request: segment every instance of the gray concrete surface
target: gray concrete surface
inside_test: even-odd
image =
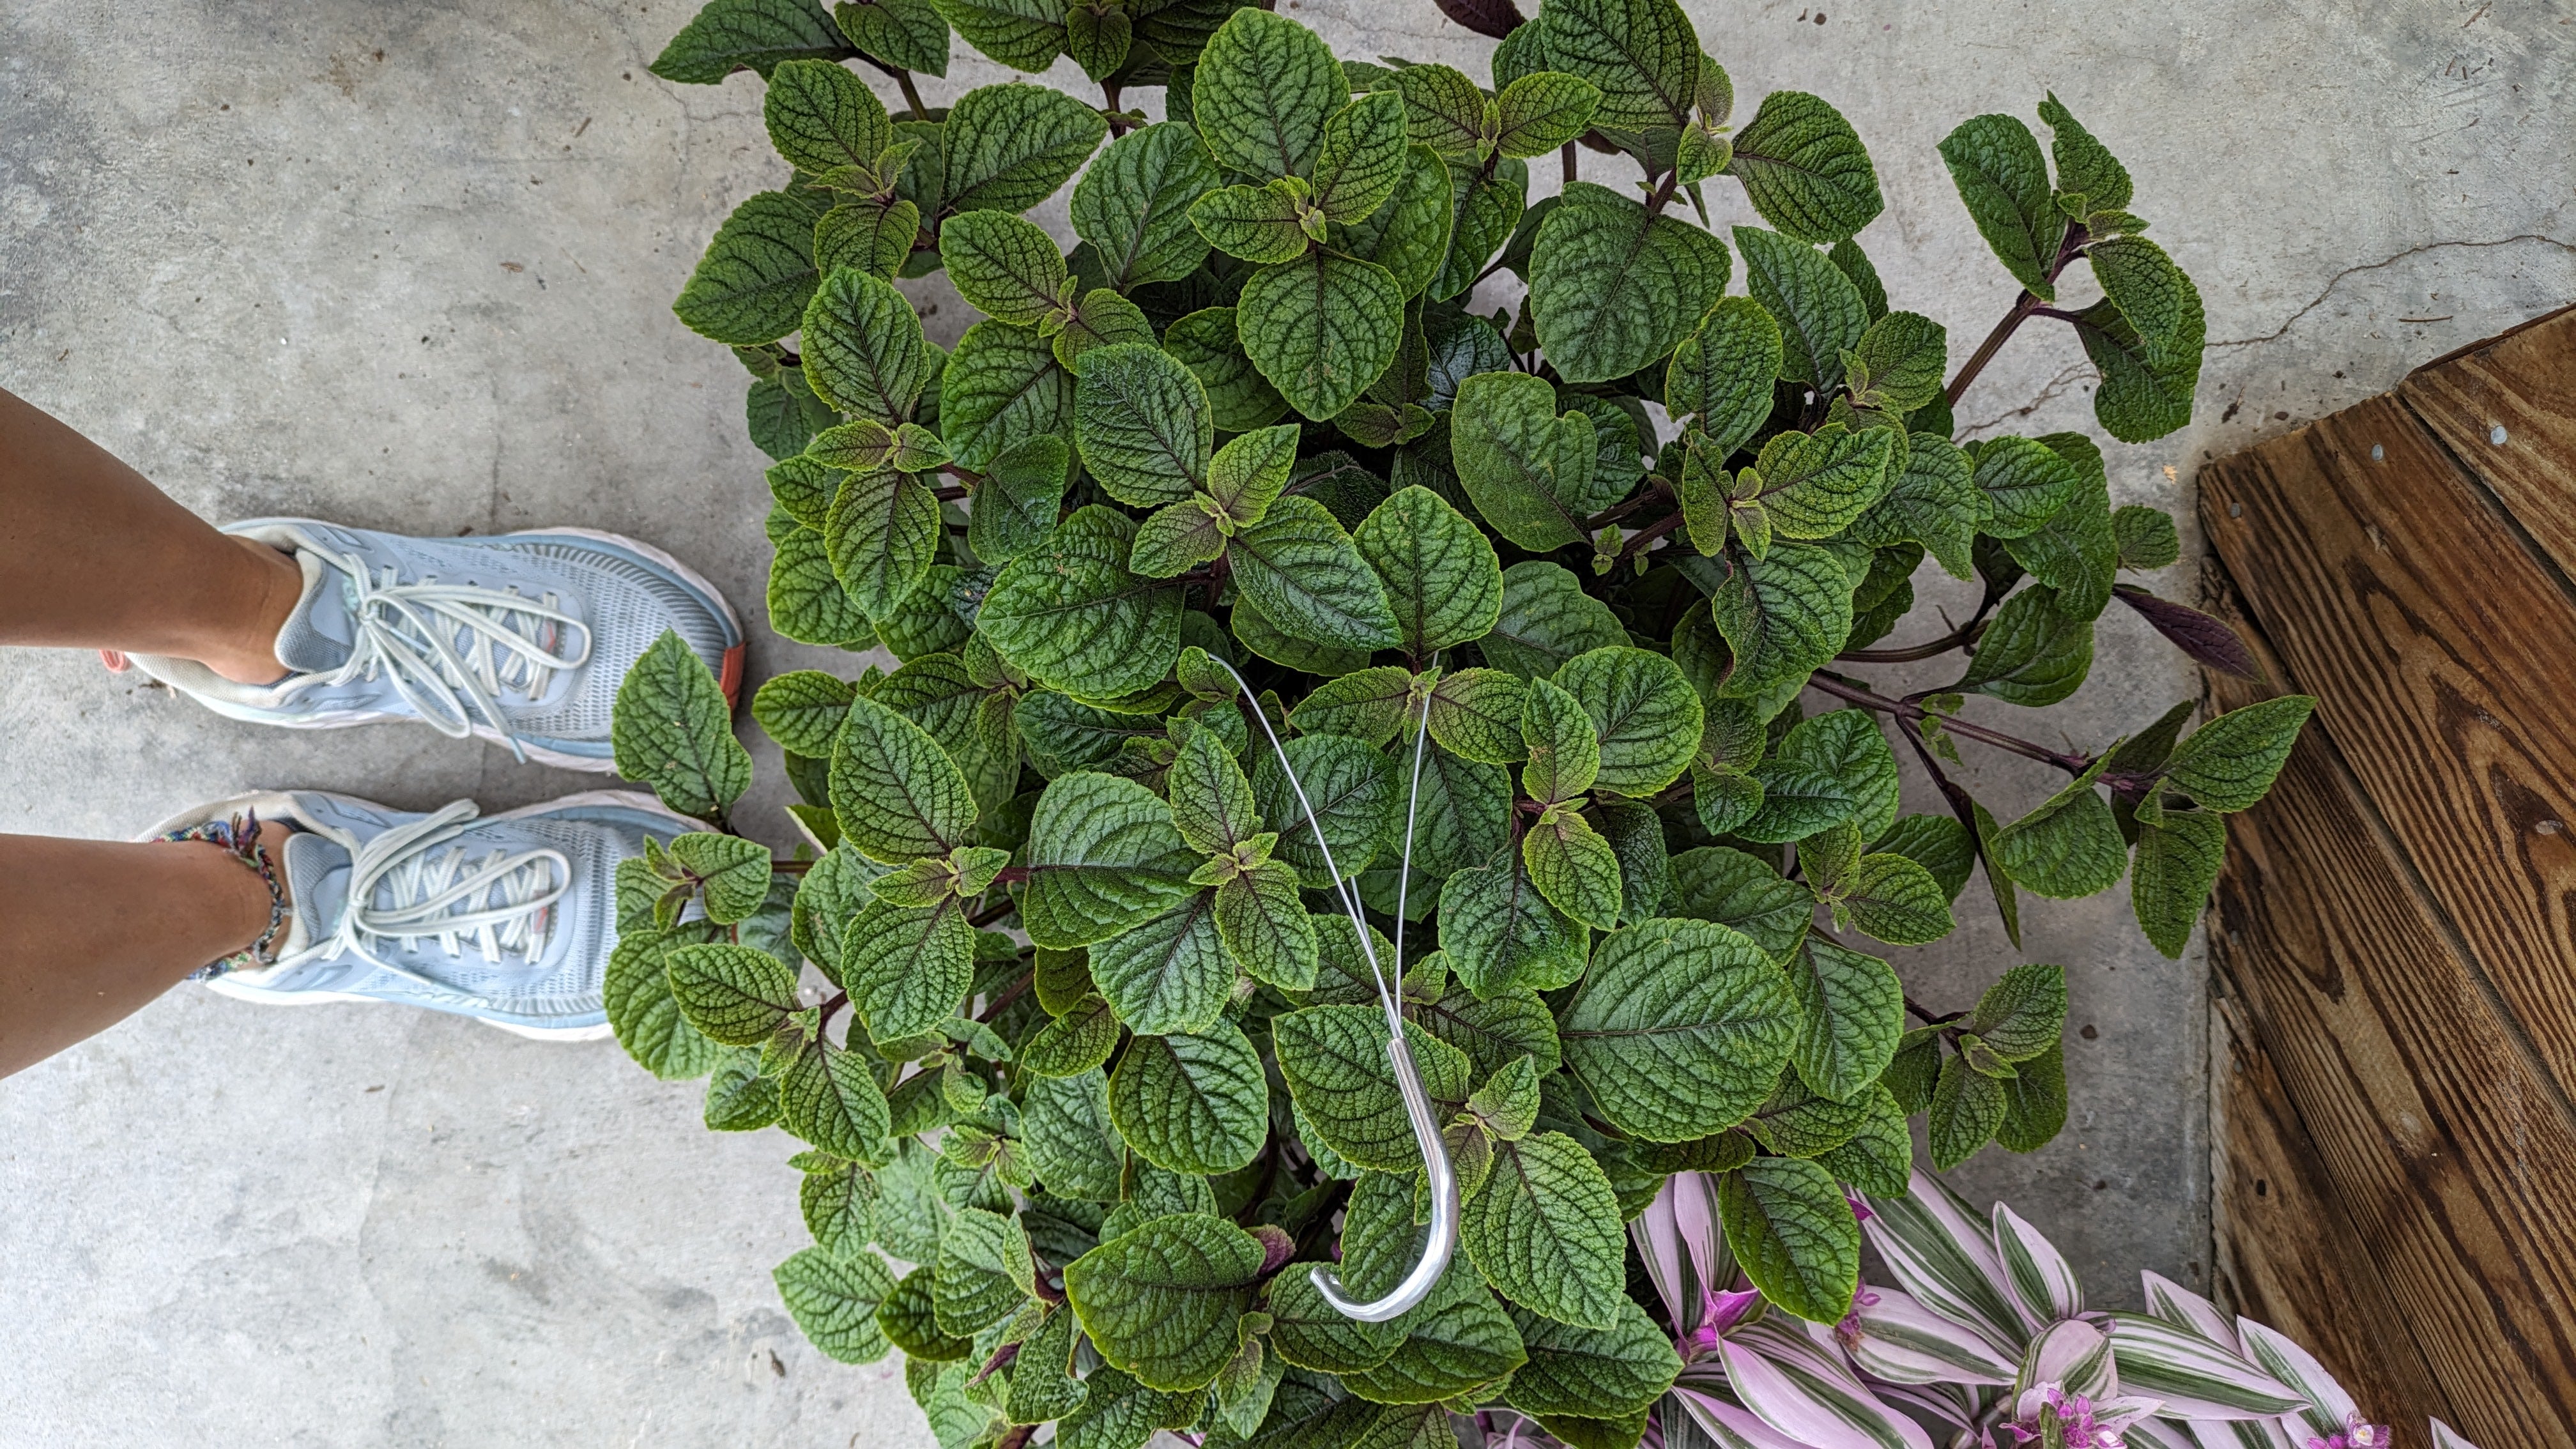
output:
[[[24,0],[0,10],[0,383],[80,426],[209,517],[297,511],[424,533],[573,521],[664,542],[757,611],[766,552],[737,366],[671,320],[666,303],[729,205],[780,175],[759,133],[757,82],[675,89],[644,72],[689,3],[76,3]],[[800,1240],[784,1138],[702,1133],[693,1088],[652,1085],[610,1045],[550,1050],[459,1021],[350,1006],[270,1012],[184,988],[86,1046],[0,1085],[0,1446],[926,1445],[894,1368],[841,1368],[803,1346],[767,1274]],[[2565,3],[1920,3],[1689,3],[1749,108],[1771,88],[1815,90],[1850,114],[1876,157],[1889,209],[1863,236],[1899,304],[1944,320],[1964,355],[2013,291],[1968,227],[1932,146],[1962,116],[2060,96],[2130,163],[2155,234],[2200,281],[2214,343],[2190,431],[2111,455],[2118,496],[2188,512],[2190,476],[2201,459],[2387,388],[2410,364],[2576,296],[2576,166],[2568,156],[2576,15]],[[2207,1281],[2203,963],[2157,959],[2116,897],[2031,908],[2026,958],[2066,962],[2074,984],[2075,1119],[2061,1142],[2026,1160],[1992,1153],[1960,1174],[1972,1190],[2008,1194],[2074,1254],[2104,1297],[2128,1299],[2138,1264]],[[261,785],[321,785],[421,807],[470,793],[497,808],[582,783],[417,729],[292,736],[234,725],[66,652],[0,657],[0,830],[122,837],[181,804]],[[2114,616],[2091,684],[2035,730],[2094,746],[2196,689],[2189,672],[2144,630]],[[1973,431],[2036,431],[2090,423],[2077,347],[2035,327],[1976,386],[1959,411]],[[1420,4],[1288,0],[1343,53],[1482,63],[1487,47]],[[1921,999],[1953,1007],[2015,957],[1973,895],[1960,936],[1902,962]],[[2045,793],[2047,773],[1980,757],[1969,777],[2007,816]],[[936,280],[915,291],[943,341],[969,318]],[[755,629],[754,677],[818,657]],[[771,772],[744,818],[774,831],[783,790]],[[1922,638],[1958,595],[1925,579]],[[933,99],[997,76],[965,60]],[[1716,222],[1747,219],[1719,182]]]

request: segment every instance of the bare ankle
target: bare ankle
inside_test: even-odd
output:
[[[291,671],[275,654],[275,641],[303,596],[303,570],[291,556],[256,540],[235,538],[235,542],[255,557],[241,584],[243,604],[223,637],[200,649],[198,660],[223,678],[237,683],[257,685],[272,684]]]

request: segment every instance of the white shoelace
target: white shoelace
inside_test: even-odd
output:
[[[582,666],[591,654],[591,630],[560,607],[553,592],[533,600],[514,591],[439,583],[433,578],[406,585],[390,563],[374,578],[359,557],[315,551],[349,578],[357,636],[348,661],[330,674],[311,676],[311,682],[334,686],[382,674],[425,721],[452,738],[468,737],[477,714],[525,761],[521,742],[502,714],[495,697],[506,688],[538,698],[557,672]],[[578,652],[560,654],[548,645],[578,631]],[[469,647],[460,655],[453,640],[460,630],[469,636]]]
[[[493,849],[476,859],[457,839],[480,808],[471,800],[458,800],[416,822],[389,829],[360,847],[355,854],[346,906],[325,959],[353,955],[380,968],[433,987],[451,988],[386,961],[368,946],[371,941],[439,939],[450,957],[461,957],[466,940],[475,942],[485,962],[497,964],[506,952],[533,962],[544,953],[555,918],[552,908],[569,891],[573,877],[569,857],[555,848]],[[381,886],[390,903],[375,903]]]

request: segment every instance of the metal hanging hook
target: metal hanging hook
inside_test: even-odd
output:
[[[1354,894],[1345,883],[1300,780],[1258,700],[1241,674],[1223,659],[1215,660],[1234,680],[1266,737],[1301,807],[1333,881],[1335,894],[1353,923],[1361,949],[1370,966],[1389,1027],[1388,1053],[1414,1139],[1426,1167],[1431,1204],[1429,1240],[1422,1258],[1392,1291],[1371,1303],[1350,1300],[1333,1269],[1319,1264],[1310,1271],[1313,1284],[1328,1304],[1349,1319],[1380,1323],[1400,1316],[1427,1298],[1453,1257],[1459,1237],[1460,1193],[1436,1117],[1405,1039],[1400,1001],[1373,949],[1370,930]],[[1430,701],[1426,691],[1417,729],[1400,869],[1394,967],[1396,983],[1401,983],[1405,915]]]

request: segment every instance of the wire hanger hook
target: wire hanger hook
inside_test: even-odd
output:
[[[1379,1323],[1397,1318],[1426,1299],[1453,1258],[1459,1237],[1460,1191],[1434,1112],[1405,1038],[1400,1001],[1373,949],[1370,928],[1350,887],[1345,883],[1300,780],[1257,697],[1233,665],[1210,655],[1236,682],[1255,721],[1259,723],[1298,800],[1333,881],[1335,894],[1354,925],[1360,947],[1368,961],[1389,1026],[1388,1053],[1414,1138],[1428,1174],[1431,1208],[1428,1243],[1422,1258],[1394,1289],[1374,1302],[1351,1301],[1332,1268],[1318,1264],[1311,1271],[1312,1282],[1328,1304],[1349,1319]],[[1394,971],[1398,984],[1402,979],[1406,910],[1430,699],[1426,691],[1417,727],[1399,879]],[[1435,652],[1428,667],[1436,668],[1439,655]]]

